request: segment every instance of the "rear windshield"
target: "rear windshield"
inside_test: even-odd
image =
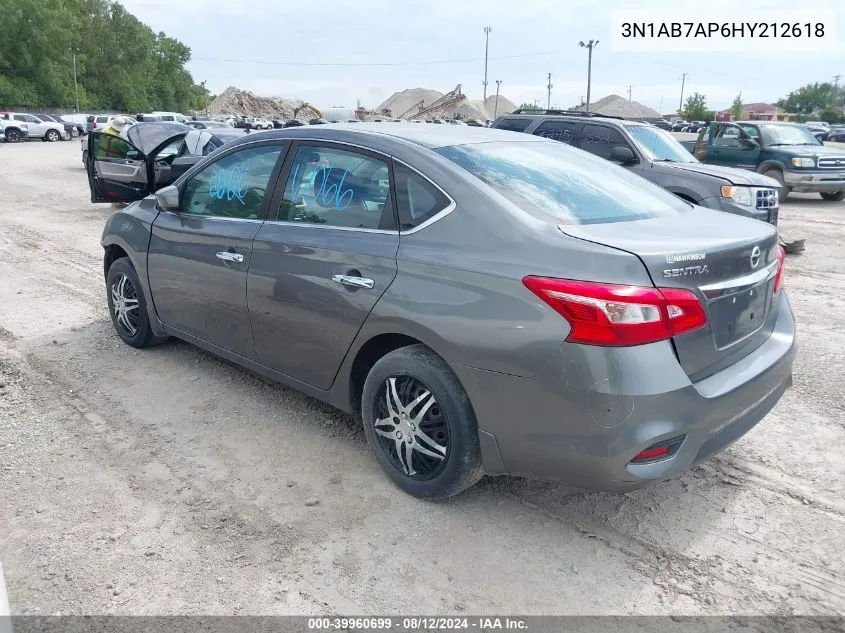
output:
[[[691,210],[692,206],[650,182],[596,156],[555,141],[501,142],[444,147],[434,150],[465,169],[522,209],[545,220],[563,224],[588,224],[630,221],[678,214]]]

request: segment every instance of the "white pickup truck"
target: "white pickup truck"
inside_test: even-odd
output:
[[[26,113],[8,112],[1,112],[0,117],[8,121],[13,121],[19,123],[27,123],[29,132],[29,139],[40,138],[46,141],[54,142],[61,140],[69,140],[70,136],[63,125],[52,121],[43,121],[34,115]]]

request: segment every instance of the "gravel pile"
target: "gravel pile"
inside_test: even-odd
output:
[[[213,116],[227,115],[258,116],[274,119],[297,119],[305,121],[323,116],[320,111],[306,102],[300,100],[277,97],[263,97],[250,92],[233,87],[229,87],[215,98],[208,108],[208,113]]]

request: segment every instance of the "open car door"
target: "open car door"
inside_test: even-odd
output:
[[[101,132],[92,131],[88,138],[88,158],[87,168],[92,202],[130,202],[144,198],[151,193],[149,180],[147,158],[143,152],[126,139]]]

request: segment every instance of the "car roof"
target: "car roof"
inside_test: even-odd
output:
[[[355,124],[334,124],[294,127],[250,134],[244,141],[260,138],[297,138],[319,140],[366,143],[367,139],[399,140],[430,148],[435,148],[469,144],[493,142],[545,142],[546,139],[520,133],[481,127],[428,124],[416,124],[391,122],[373,123],[362,122]]]

